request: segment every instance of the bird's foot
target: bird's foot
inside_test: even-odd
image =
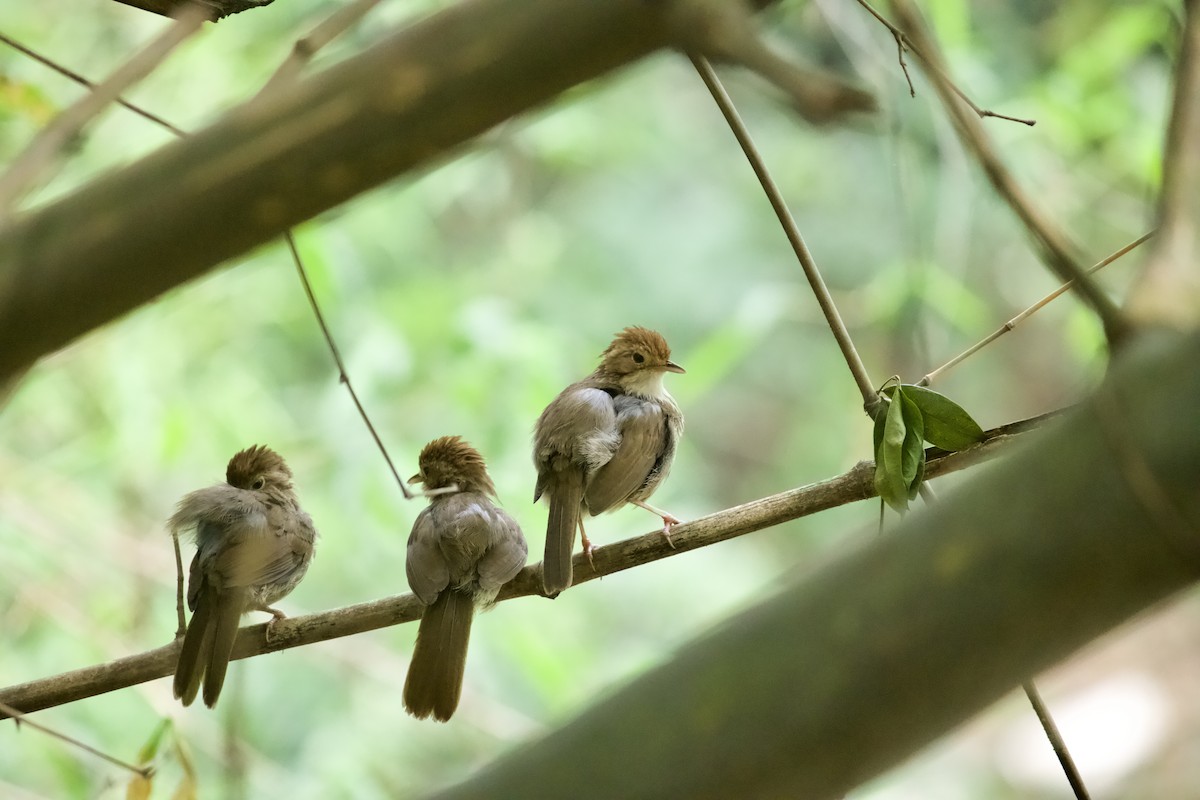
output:
[[[271,614],[272,618],[267,622],[264,634],[264,638],[267,644],[272,644],[275,638],[273,633],[274,627],[279,620],[287,619],[287,615],[278,609],[268,608],[261,609]]]
[[[656,515],[662,520],[663,524],[662,532],[671,548],[675,549],[674,543],[671,537],[671,530],[672,526],[680,524],[683,522],[670,513],[649,504],[641,500],[632,500],[630,502]]]
[[[671,549],[676,549],[671,536],[671,528],[675,525],[681,524],[681,520],[668,513],[664,513],[660,515],[663,523],[662,533]]]
[[[583,552],[586,556],[591,567],[594,573],[595,567],[593,553],[595,548],[589,538],[581,531],[581,540]]]

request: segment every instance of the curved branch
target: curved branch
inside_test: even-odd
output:
[[[658,531],[594,549],[594,571],[585,556],[577,553],[574,564],[574,585],[731,539],[807,515],[875,496],[872,463],[864,461],[838,477],[737,506],[672,528],[673,548]],[[269,645],[265,639],[265,622],[240,629],[232,658],[241,659],[418,620],[424,607],[412,594],[405,594],[319,613],[280,620],[275,625]],[[69,703],[170,675],[175,670],[179,641],[158,648],[89,667],[0,689],[0,701],[27,713]],[[969,450],[951,454],[932,447],[928,452],[927,479],[968,467],[1006,451],[1022,435],[1062,412],[1054,412],[991,430],[986,441]],[[501,591],[498,601],[542,594],[541,562],[527,566]]]

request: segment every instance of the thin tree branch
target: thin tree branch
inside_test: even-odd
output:
[[[1200,219],[1200,2],[1189,0],[1185,3],[1184,27],[1181,38],[1181,50],[1175,76],[1175,91],[1162,168],[1163,186],[1159,201],[1160,236],[1145,263],[1128,301],[1129,314],[1142,323],[1188,328],[1200,325],[1200,231],[1197,227]]]
[[[465,0],[390,36],[359,55],[233,111],[212,126],[116,172],[106,174],[67,198],[12,220],[0,233],[0,386],[12,373],[77,337],[303,221],[395,176],[431,165],[496,124],[546,102],[568,88],[611,71],[670,43],[664,3],[627,0]]]
[[[27,718],[26,714],[0,701],[0,713],[6,718],[15,719],[18,725],[25,725],[49,735],[112,764],[132,772],[144,778],[148,778],[153,772],[152,767],[138,767],[106,753],[90,745]]]
[[[594,549],[594,569],[585,554],[575,554],[573,587],[609,575],[728,540],[804,516],[875,496],[872,463],[863,461],[840,476],[737,506],[672,527],[672,543],[663,538],[661,530]],[[425,606],[410,593],[314,614],[287,618],[275,622],[270,643],[265,640],[266,623],[241,628],[235,645],[234,660],[306,645],[418,620]],[[0,700],[28,713],[113,691],[172,674],[178,658],[178,640],[157,649],[0,690]],[[1063,412],[1054,412],[993,429],[981,445],[954,454],[931,447],[927,452],[927,479],[964,469],[1009,451],[1014,443]],[[498,601],[542,594],[541,563],[526,566],[499,594]]]
[[[96,89],[96,84],[90,80],[21,43],[0,32],[0,42],[7,45],[80,85],[92,90]],[[153,122],[179,136],[183,136],[184,132],[164,119],[121,97],[117,97],[113,102]]]
[[[891,4],[914,52],[918,57],[968,150],[975,156],[994,188],[1010,207],[1039,246],[1044,263],[1063,280],[1076,282],[1081,296],[1101,320],[1110,347],[1118,347],[1129,332],[1129,324],[1116,305],[1086,274],[1065,234],[1041,211],[1021,188],[998,156],[993,143],[977,116],[967,113],[953,84],[948,80],[938,48],[910,0],[891,0]]]
[[[176,579],[176,597],[177,627],[175,638],[180,640],[186,633],[187,623],[185,613],[185,580],[181,550],[178,530],[172,530],[171,535],[177,572]]]
[[[862,396],[865,410],[872,416],[880,401],[877,392],[855,347],[853,341],[822,276],[777,185],[774,181],[748,130],[712,67],[704,56],[689,54],[691,60],[735,136],[760,183],[791,245]]]
[[[295,42],[291,52],[259,91],[258,96],[263,96],[278,88],[294,81],[315,54],[355,24],[382,0],[354,0],[339,8],[305,36]]]
[[[412,499],[414,495],[407,487],[405,482],[395,466],[388,451],[353,387],[340,352],[330,331],[317,301],[295,242],[292,231],[288,230],[284,235],[285,240],[292,257],[299,279],[328,348],[335,362],[339,375],[339,380],[346,388],[360,416],[385,460],[393,476],[405,499]]]
[[[1036,126],[1036,120],[1016,117],[998,113],[981,107],[962,91],[941,66],[928,60],[915,48],[904,32],[889,21],[865,0],[858,0],[859,4],[891,32],[897,46],[899,63],[907,81],[911,97],[915,97],[915,90],[904,57],[905,51],[912,52],[926,63],[927,68],[938,71],[941,79],[952,89],[954,93],[974,111],[980,119],[990,117],[1022,124],[1031,127]]]
[[[1192,536],[1183,544],[1146,512],[1100,431],[1094,402],[1085,402],[1034,441],[981,470],[937,505],[906,516],[893,535],[865,538],[858,548],[678,649],[675,655],[540,739],[511,750],[458,785],[432,796],[444,800],[527,796],[532,775],[540,786],[569,786],[572,800],[678,797],[700,800],[770,797],[830,800],[889,769],[1011,691],[1028,675],[1039,673],[1124,621],[1200,579],[1200,438],[1179,435],[1179,421],[1200,414],[1200,334],[1145,336],[1119,353],[1100,391],[1121,388],[1123,428],[1139,445],[1157,481],[1186,515]]]
[[[896,44],[898,61],[907,83],[911,98],[916,96],[915,88],[904,57],[904,53],[910,46],[903,32],[897,28],[888,20],[884,17],[865,0],[858,0],[859,4],[866,10],[879,22],[887,28],[892,35]]]
[[[196,33],[209,16],[207,11],[195,5],[189,5],[182,9],[174,22],[91,92],[67,109],[41,131],[24,151],[16,157],[0,179],[0,220],[81,132],[86,125],[118,98],[124,90],[150,73],[180,44]]]
[[[1016,328],[1019,324],[1074,286],[1074,281],[1068,281],[1015,316],[991,334],[941,366],[927,374],[917,384],[923,386],[928,386],[944,372],[957,365],[1005,334]],[[1108,256],[1087,270],[1088,275],[1097,272],[1150,239],[1157,232],[1152,230]]]
[[[343,7],[324,20],[305,37],[296,42],[290,54],[256,95],[257,100],[293,82],[314,54],[354,24],[373,7],[378,4],[379,0],[358,0]],[[414,495],[398,471],[387,449],[354,389],[344,362],[317,300],[291,229],[284,232],[284,238],[308,302],[339,373],[339,382],[345,386],[362,420],[367,428],[405,499],[412,499]]]
[[[1089,800],[1090,796],[1080,773],[1050,712],[1032,680],[1027,680],[1022,683],[1022,687],[1038,718],[1077,800]]]

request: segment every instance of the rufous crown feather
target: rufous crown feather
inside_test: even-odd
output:
[[[226,479],[230,485],[244,489],[261,489],[268,484],[280,488],[291,488],[292,472],[282,457],[267,446],[255,445],[236,453],[227,464]]]
[[[442,436],[430,442],[424,447],[419,456],[419,472],[410,479],[409,483],[420,482],[428,489],[437,489],[457,484],[459,491],[474,491],[496,496],[496,490],[487,470],[485,461],[480,453],[460,436]]]

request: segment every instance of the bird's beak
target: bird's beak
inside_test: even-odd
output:
[[[664,371],[681,374],[685,374],[686,370],[684,368],[673,362],[668,360],[664,366]]]
[[[419,472],[408,479],[407,483],[410,484],[420,483],[424,480]]]

